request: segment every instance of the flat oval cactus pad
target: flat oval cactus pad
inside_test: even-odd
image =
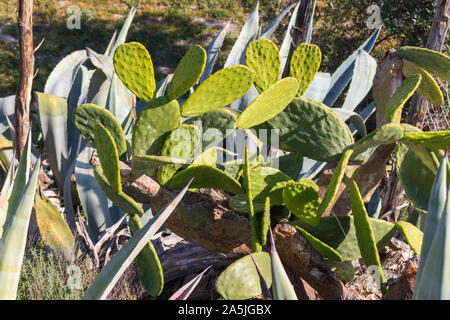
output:
[[[136,41],[119,45],[114,54],[113,60],[115,71],[118,76],[129,90],[135,94],[140,99],[146,102],[150,102],[155,97],[156,86],[153,65],[150,55],[144,46]]]
[[[313,44],[302,43],[296,47],[292,55],[290,66],[290,75],[295,78],[299,81],[299,85],[298,96],[303,96],[312,82],[318,71],[321,63],[322,55],[319,47]]]

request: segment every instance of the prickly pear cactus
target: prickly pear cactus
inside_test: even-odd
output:
[[[114,140],[112,136],[106,128],[98,121],[94,131],[95,143],[102,168],[105,175],[112,188],[116,192],[121,192],[122,188],[120,174],[120,168],[118,152]]]
[[[119,155],[120,156],[127,150],[124,132],[120,124],[111,112],[103,108],[93,104],[84,104],[75,108],[75,109],[72,115],[72,121],[77,129],[85,139],[95,147],[94,133],[97,122],[99,122],[107,129],[114,139]]]
[[[319,69],[321,63],[322,55],[319,47],[315,45],[311,44],[302,43],[296,47],[292,55],[290,66],[290,75],[298,80],[299,86],[297,96],[303,96],[312,82]]]
[[[187,164],[185,160],[167,156],[158,156],[150,155],[138,156],[134,155],[132,163],[132,170],[135,180],[144,174],[152,178],[156,173],[157,169],[164,165],[170,164],[179,165],[183,165]]]
[[[170,133],[165,142],[162,148],[161,155],[164,156],[173,157],[189,161],[193,158],[200,141],[200,130],[196,126],[184,124]],[[181,166],[179,165],[172,164],[168,165],[165,165],[159,168],[157,174],[159,184],[165,185],[172,177]]]
[[[285,108],[293,99],[298,89],[298,82],[295,78],[289,77],[278,81],[272,85],[259,95],[240,115],[237,120],[237,128],[242,129],[246,129],[251,128],[268,120],[273,118]]]
[[[418,94],[419,94],[430,102],[435,105],[440,105],[444,103],[444,98],[441,90],[436,82],[428,72],[412,63],[407,60],[403,60],[403,73],[407,78],[416,74],[420,74],[422,77],[421,83],[417,89]]]
[[[198,82],[203,72],[206,62],[206,52],[201,46],[197,45],[190,48],[180,62],[177,67],[175,71],[171,81],[169,85],[167,94],[170,100],[176,99],[185,93]]]
[[[128,89],[136,95],[140,99],[146,102],[150,102],[155,97],[156,85],[154,75],[153,63],[149,53],[143,45],[137,42],[131,42],[119,45],[114,54],[113,60],[115,72]]]
[[[254,74],[248,67],[240,65],[236,65],[221,70],[208,77],[189,97],[182,106],[181,111],[182,116],[187,117],[191,117],[198,116],[206,112],[215,110],[227,106],[246,93],[253,83],[254,81]]]
[[[415,226],[412,224],[406,221],[398,221],[396,224],[396,228],[400,230],[403,234],[408,243],[413,251],[417,254],[420,254],[421,252],[423,237],[423,232]]]
[[[247,255],[228,266],[219,276],[216,281],[215,286],[218,293],[226,300],[241,300],[250,299],[262,293],[261,292],[260,279],[254,263],[249,255]],[[269,253],[264,252],[252,253],[252,255],[259,267],[268,287],[270,288],[272,281],[271,262]]]
[[[264,205],[264,210],[261,217],[260,230],[260,234],[259,236],[261,240],[261,246],[265,246],[267,242],[267,235],[271,227],[270,212],[271,208],[270,201],[270,197],[266,197]]]
[[[302,179],[298,182],[291,182],[283,188],[283,196],[284,204],[295,216],[312,226],[316,226],[319,222],[321,217],[320,217],[318,209],[320,205],[321,200],[318,194],[319,188],[312,180],[306,179]]]
[[[404,80],[401,85],[396,91],[393,96],[389,100],[386,109],[386,120],[389,122],[395,122],[400,123],[401,113],[405,104],[414,93],[419,86],[421,82],[422,77],[420,74],[416,74]]]
[[[165,96],[154,99],[152,102],[150,102],[146,109],[142,111],[133,127],[132,144],[133,154],[141,156],[149,154],[158,155],[164,142],[167,133],[178,128],[181,124],[181,118],[179,105],[176,100],[170,100]]]
[[[408,46],[397,49],[396,54],[400,57],[413,63],[422,68],[433,75],[437,76],[446,81],[450,81],[450,58],[446,55],[442,53],[428,49]]]
[[[276,45],[268,39],[263,38],[251,42],[247,47],[245,53],[245,62],[255,73],[255,87],[260,93],[264,91],[279,79],[281,64],[281,58],[280,53]]]
[[[332,161],[337,159],[342,153],[346,147],[354,143],[353,137],[348,127],[342,119],[330,108],[318,102],[312,100],[301,98],[295,98],[285,109],[276,116],[266,122],[270,127],[279,130],[280,142],[280,149],[291,151],[296,151],[300,154],[316,161]]]
[[[320,240],[309,233],[305,230],[298,226],[295,226],[295,227],[311,245],[317,252],[326,257],[332,260],[332,261],[341,262],[343,261],[342,255],[330,246]]]

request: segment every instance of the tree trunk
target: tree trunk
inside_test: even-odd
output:
[[[427,41],[426,47],[429,49],[441,52],[446,41],[448,31],[450,24],[450,0],[439,0],[437,4],[432,26]],[[416,93],[415,93],[408,111],[408,123],[417,127],[422,128],[426,113],[430,104],[427,100],[421,97]]]
[[[33,78],[34,66],[33,45],[32,22],[32,16],[33,4],[32,0],[19,0],[18,22],[20,59],[18,85],[15,104],[15,119],[16,157],[20,159],[25,145],[28,133],[30,128],[29,111]]]

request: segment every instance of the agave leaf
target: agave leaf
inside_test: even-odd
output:
[[[270,228],[271,248],[270,254],[271,260],[272,281],[274,297],[275,300],[298,300],[294,289],[290,281],[279,257],[276,249],[273,237],[272,231]]]
[[[74,172],[74,171],[79,153],[77,153],[76,156],[67,172],[64,182],[63,191],[64,206],[66,218],[67,221],[69,226],[73,233],[76,231],[75,216],[73,208],[73,204],[71,190],[71,177]]]
[[[50,246],[54,250],[58,250],[62,251],[66,259],[70,259],[75,243],[74,237],[69,227],[59,211],[49,200],[38,195],[35,196],[36,218],[40,233],[45,243]]]
[[[189,183],[160,213],[152,219],[134,234],[128,241],[113,257],[97,276],[91,285],[85,293],[83,299],[88,300],[97,300],[105,299],[116,283],[124,272],[139,253],[147,244],[153,236],[161,227],[173,211],[181,200],[189,187]]]
[[[286,8],[270,22],[266,28],[262,31],[260,37],[259,35],[260,40],[261,38],[265,38],[269,39],[273,34],[274,33],[284,17],[291,9],[297,5],[296,3],[293,3]]]
[[[108,98],[106,103],[106,107],[118,120],[121,124],[125,120],[130,111],[133,107],[132,105],[133,95],[118,77],[115,73],[112,78]]]
[[[47,79],[44,90],[44,93],[48,93],[62,97],[67,98],[78,70],[82,64],[86,61],[87,57],[86,50],[79,50],[73,52],[61,60],[52,71]]]
[[[70,164],[69,159],[67,136],[67,100],[63,98],[50,94],[36,92],[39,106],[39,115],[42,132],[44,139],[44,144],[48,160],[57,182],[60,187],[63,187],[65,175]]]
[[[419,266],[416,278],[416,289],[414,294],[414,298],[418,298],[418,289],[421,285],[425,265],[429,258],[433,241],[439,230],[439,226],[445,221],[441,220],[443,216],[449,201],[447,193],[447,168],[448,166],[446,156],[444,156],[441,161],[438,171],[434,179],[430,195],[427,213],[425,217],[424,235],[421,250],[421,255],[419,263]],[[439,253],[442,254],[446,251],[444,250]]]
[[[106,49],[104,53],[104,55],[107,55],[112,56],[112,50],[116,40],[117,36],[117,30],[115,30]]]
[[[301,3],[301,1],[299,1],[296,6],[290,19],[285,36],[282,43],[280,50],[281,60],[281,67],[280,78],[286,66],[286,65],[290,50],[292,41],[291,30],[294,26],[296,22],[299,8]]]
[[[108,96],[110,89],[111,85],[111,81],[107,77],[105,73],[100,69],[96,69],[92,75],[88,91],[87,102],[100,106],[105,107],[107,103]]]
[[[96,180],[94,174],[94,168],[91,166],[90,161],[94,149],[88,145],[80,154],[77,159],[75,167],[76,186],[83,210],[86,215],[88,228],[93,241],[95,243],[98,237],[98,235],[108,227],[112,225],[112,221],[110,215],[107,198],[105,194]]]
[[[351,123],[359,134],[363,137],[367,136],[367,131],[365,123],[362,117],[358,114],[352,111],[351,111],[344,109],[338,108],[334,108],[333,111],[335,111],[340,117],[343,121],[350,121]]]
[[[312,82],[303,96],[305,98],[316,101],[321,102],[322,102],[326,95],[330,87],[331,81],[331,75],[328,73],[318,72],[315,76]]]
[[[97,68],[102,70],[109,80],[110,79],[111,79],[114,73],[114,68],[112,62],[112,57],[100,54],[89,48],[85,48],[89,59],[93,65]]]
[[[117,47],[122,44],[125,43],[128,32],[135,15],[137,8],[133,6],[134,7],[131,7],[130,11],[123,25],[112,50],[111,51],[110,56],[112,57]]]
[[[332,76],[330,88],[326,96],[323,101],[324,104],[330,107],[332,106],[345,88],[353,76],[355,67],[356,59],[360,51],[363,50],[369,53],[375,44],[375,42],[381,30],[381,26],[368,38],[364,44],[344,61],[338,68]]]
[[[3,98],[0,98],[0,120],[1,118],[0,127],[0,133],[2,133],[6,131],[9,127],[8,123],[6,119],[7,117],[11,117],[12,122],[14,117],[15,99],[15,95],[11,95]]]
[[[209,266],[206,268],[200,273],[190,281],[184,285],[173,294],[168,300],[187,300],[192,293],[198,285],[200,282],[203,276],[212,266]]]
[[[7,214],[8,205],[8,201],[7,201],[10,196],[12,190],[12,186],[14,182],[15,168],[15,162],[11,161],[9,168],[6,174],[0,194],[0,239],[1,239],[3,231],[3,227],[6,220]]]
[[[271,300],[273,299],[268,286],[265,280],[261,270],[257,262],[253,257],[251,253],[250,256],[255,266],[260,280],[261,294],[263,299],[266,300]]]
[[[17,291],[25,248],[29,222],[38,179],[40,164],[40,158],[36,163],[29,181],[21,190],[21,196],[12,214],[5,224],[5,228],[0,243],[0,300],[12,300],[16,299]],[[26,158],[25,162],[28,162],[30,155],[24,153],[22,158]],[[21,171],[21,175],[26,175]],[[23,176],[20,178],[26,178]]]
[[[199,81],[199,85],[210,76],[213,70],[214,65],[217,57],[219,53],[224,41],[230,25],[231,21],[229,21],[225,26],[216,36],[211,42],[206,50],[207,54],[207,58],[205,67],[202,75]]]
[[[344,103],[342,109],[353,111],[361,102],[369,92],[372,87],[373,80],[375,76],[377,67],[377,61],[373,58],[364,50],[360,50],[356,58],[353,76],[352,79],[349,90]]]

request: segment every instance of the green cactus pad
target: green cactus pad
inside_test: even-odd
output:
[[[290,66],[290,75],[298,80],[299,84],[299,88],[297,96],[303,96],[312,82],[318,71],[321,63],[322,55],[319,47],[313,44],[302,43],[296,47],[292,55]]]
[[[357,185],[355,181],[351,179],[350,184],[350,193],[352,209],[354,220],[353,220],[355,228],[358,245],[365,264],[367,267],[374,266],[378,267],[381,281],[383,284],[385,280],[380,260],[373,230],[372,230],[368,215],[366,210]]]
[[[295,96],[295,93],[298,89],[298,82],[295,78],[289,77],[278,81],[263,92],[240,114],[237,120],[237,128],[242,129],[248,129],[253,127],[273,118],[285,108],[292,100]]]
[[[164,279],[163,270],[157,253],[151,241],[150,240],[140,252],[136,258],[136,262],[139,279],[145,290],[152,296],[159,296],[163,290],[164,284]],[[130,234],[133,235],[142,228],[142,223],[138,215],[131,215],[129,221]]]
[[[390,123],[378,128],[348,148],[353,149],[352,160],[357,160],[360,155],[364,154],[364,158],[368,158],[371,154],[377,147],[381,145],[392,144],[402,139],[404,134],[401,125],[392,123]],[[372,152],[366,152],[370,149]]]
[[[132,143],[134,155],[140,155],[154,154],[158,155],[161,149],[163,141],[161,141],[165,136],[165,134],[177,128],[181,125],[181,116],[178,102],[175,100],[170,100],[165,96],[156,99],[151,102],[146,109],[142,111],[133,127]]]
[[[97,147],[97,152],[105,175],[112,188],[115,192],[119,192],[123,190],[122,189],[120,174],[120,168],[118,152],[114,140],[112,136],[106,128],[98,121],[94,131],[95,143]]]
[[[245,62],[255,73],[255,88],[261,93],[273,84],[279,79],[281,64],[281,58],[280,53],[276,45],[268,39],[262,38],[252,42],[247,46],[245,54]]]
[[[406,194],[407,198],[413,202],[416,208],[424,211],[428,210],[429,197],[433,183],[435,174],[417,157],[413,151],[409,149],[404,143],[397,143],[396,160],[396,167],[398,176],[401,184]]]
[[[203,152],[193,160],[192,165],[206,165],[212,167],[216,167],[217,157],[217,152],[216,148],[213,147],[208,149]]]
[[[294,152],[286,155],[281,156],[271,161],[272,167],[274,167],[273,163],[274,165],[275,160],[278,161],[278,166],[281,171],[286,174],[290,177],[295,180],[297,180],[302,170],[303,164],[303,156],[299,154]]]
[[[437,149],[441,149],[445,150],[445,149],[450,147],[450,131],[446,131],[430,132],[405,132],[403,138],[404,141],[410,142],[421,146],[427,148]]]
[[[297,217],[312,226],[316,226],[319,222],[321,217],[318,210],[321,200],[318,194],[319,187],[310,179],[310,183],[305,182],[306,179],[301,179],[304,181],[294,182],[290,183],[283,188],[283,197],[284,205]]]
[[[446,81],[450,81],[450,58],[446,55],[439,52],[423,48],[413,47],[409,46],[405,46],[397,50],[396,53],[398,56],[415,64],[430,73]]]
[[[294,226],[303,236],[316,251],[322,255],[334,261],[338,262],[342,262],[343,260],[342,256],[334,249],[325,243],[315,237],[303,229],[298,226]]]
[[[386,111],[386,120],[389,122],[400,122],[401,114],[403,108],[405,104],[414,93],[419,86],[421,82],[422,77],[419,73],[405,79],[401,85],[389,100],[387,104]]]
[[[265,246],[267,242],[267,234],[271,226],[270,213],[271,206],[270,201],[270,197],[266,197],[264,205],[264,210],[261,217],[260,229],[260,233],[261,245]]]
[[[241,187],[240,183],[233,178],[222,171],[214,167],[206,165],[191,165],[191,166],[175,174],[165,185],[166,188],[177,190],[183,188],[193,177],[194,179],[189,188],[211,188],[223,190],[230,193],[239,194],[244,192]]]
[[[117,193],[112,187],[108,181],[102,170],[101,166],[96,166],[94,170],[94,175],[96,179],[100,186],[107,196],[117,207],[121,209],[125,212],[130,215],[136,215],[140,216],[144,213],[142,207],[134,200],[129,196],[122,191]]]
[[[404,221],[398,221],[396,224],[396,228],[402,231],[402,232],[404,236],[411,248],[416,254],[420,254],[421,252],[423,237],[423,232],[411,223]]]
[[[144,46],[136,41],[119,45],[114,54],[113,61],[116,74],[129,90],[135,94],[138,98],[146,102],[150,102],[155,97],[156,86],[153,65],[150,55]]]
[[[161,155],[164,156],[172,157],[189,161],[193,158],[197,147],[200,141],[200,130],[196,126],[184,124],[170,133],[165,142],[162,148]],[[172,177],[181,166],[182,165],[169,164],[171,165],[165,165],[159,168],[157,174],[159,184],[165,185]]]
[[[182,159],[164,156],[144,155],[146,156],[133,156],[132,163],[132,170],[135,180],[144,174],[150,177],[153,177],[158,169],[162,166],[168,164],[185,165],[187,160]]]
[[[197,83],[201,76],[205,67],[206,59],[206,52],[199,44],[190,48],[180,62],[177,67],[172,78],[168,88],[168,96],[170,100],[176,99],[181,96]]]
[[[226,300],[243,300],[250,299],[260,294],[261,294],[260,279],[254,263],[249,255],[248,255],[234,262],[223,271],[216,280],[215,287],[218,293]],[[271,262],[270,255],[265,252],[252,253],[252,255],[260,269],[267,286],[270,288],[272,281]]]
[[[67,260],[70,258],[75,244],[75,239],[66,221],[58,210],[47,198],[43,198],[38,194],[35,195],[35,207],[36,219],[40,234],[44,242],[54,250],[58,250],[62,251]]]
[[[221,70],[215,73],[205,80],[184,103],[181,109],[182,116],[187,117],[191,117],[198,116],[206,112],[215,110],[227,106],[246,93],[250,88],[254,80],[254,73],[247,67],[240,65],[236,65]]]
[[[412,63],[404,59],[403,64],[403,73],[405,77],[409,77],[415,74],[420,74],[422,77],[421,83],[417,89],[418,94],[419,94],[430,102],[435,105],[442,105],[444,102],[444,97],[438,85],[428,72]]]
[[[359,248],[354,225],[354,219],[353,215],[349,215],[345,216],[330,216],[322,218],[317,227],[312,227],[305,223],[299,220],[291,223],[294,227],[298,226],[305,230],[313,236],[336,250],[342,257],[343,261],[352,261],[362,258],[361,253]],[[395,235],[396,229],[394,224],[384,220],[369,218],[369,221],[374,234],[378,250],[389,244],[391,238]]]
[[[318,209],[318,214],[320,217],[331,208],[334,202],[340,185],[343,179],[345,172],[346,167],[353,152],[353,149],[347,149],[343,154],[338,164],[335,169],[323,199]]]
[[[257,202],[264,203],[266,196],[271,196],[271,205],[280,205],[283,203],[282,194],[282,188],[285,185],[280,185],[280,183],[285,183],[292,180],[291,178],[279,170],[270,167],[259,166],[255,168],[251,168],[250,173],[251,188],[253,196],[253,200]],[[276,192],[278,190],[281,192]]]
[[[243,215],[248,215],[248,206],[246,198],[246,195],[242,194],[238,194],[230,198],[229,203],[231,209],[236,212]],[[263,212],[265,208],[265,204],[263,203],[255,202],[254,200],[253,204],[254,210],[255,213],[259,213]]]
[[[328,259],[327,264],[336,277],[338,279],[347,282],[349,282],[355,278],[355,268],[352,263],[351,261],[336,262]]]
[[[84,104],[75,108],[75,109],[72,115],[72,120],[76,128],[81,134],[92,146],[96,147],[95,145],[94,132],[97,122],[100,122],[108,131],[114,139],[118,151],[119,157],[127,150],[124,132],[120,124],[111,112],[103,108],[93,104]]]
[[[236,123],[237,117],[235,113],[232,109],[226,108],[222,108],[220,109],[204,113],[199,117],[194,119],[191,123],[198,126],[202,128],[202,148],[204,149],[208,147],[214,146],[218,144],[236,129]]]
[[[321,103],[312,100],[301,98],[295,98],[284,110],[272,119],[267,122],[272,128],[279,130],[280,140],[280,148],[289,151],[295,151],[311,159],[318,161],[334,161],[340,156],[346,147],[354,143],[353,136],[344,121],[330,108]]]

